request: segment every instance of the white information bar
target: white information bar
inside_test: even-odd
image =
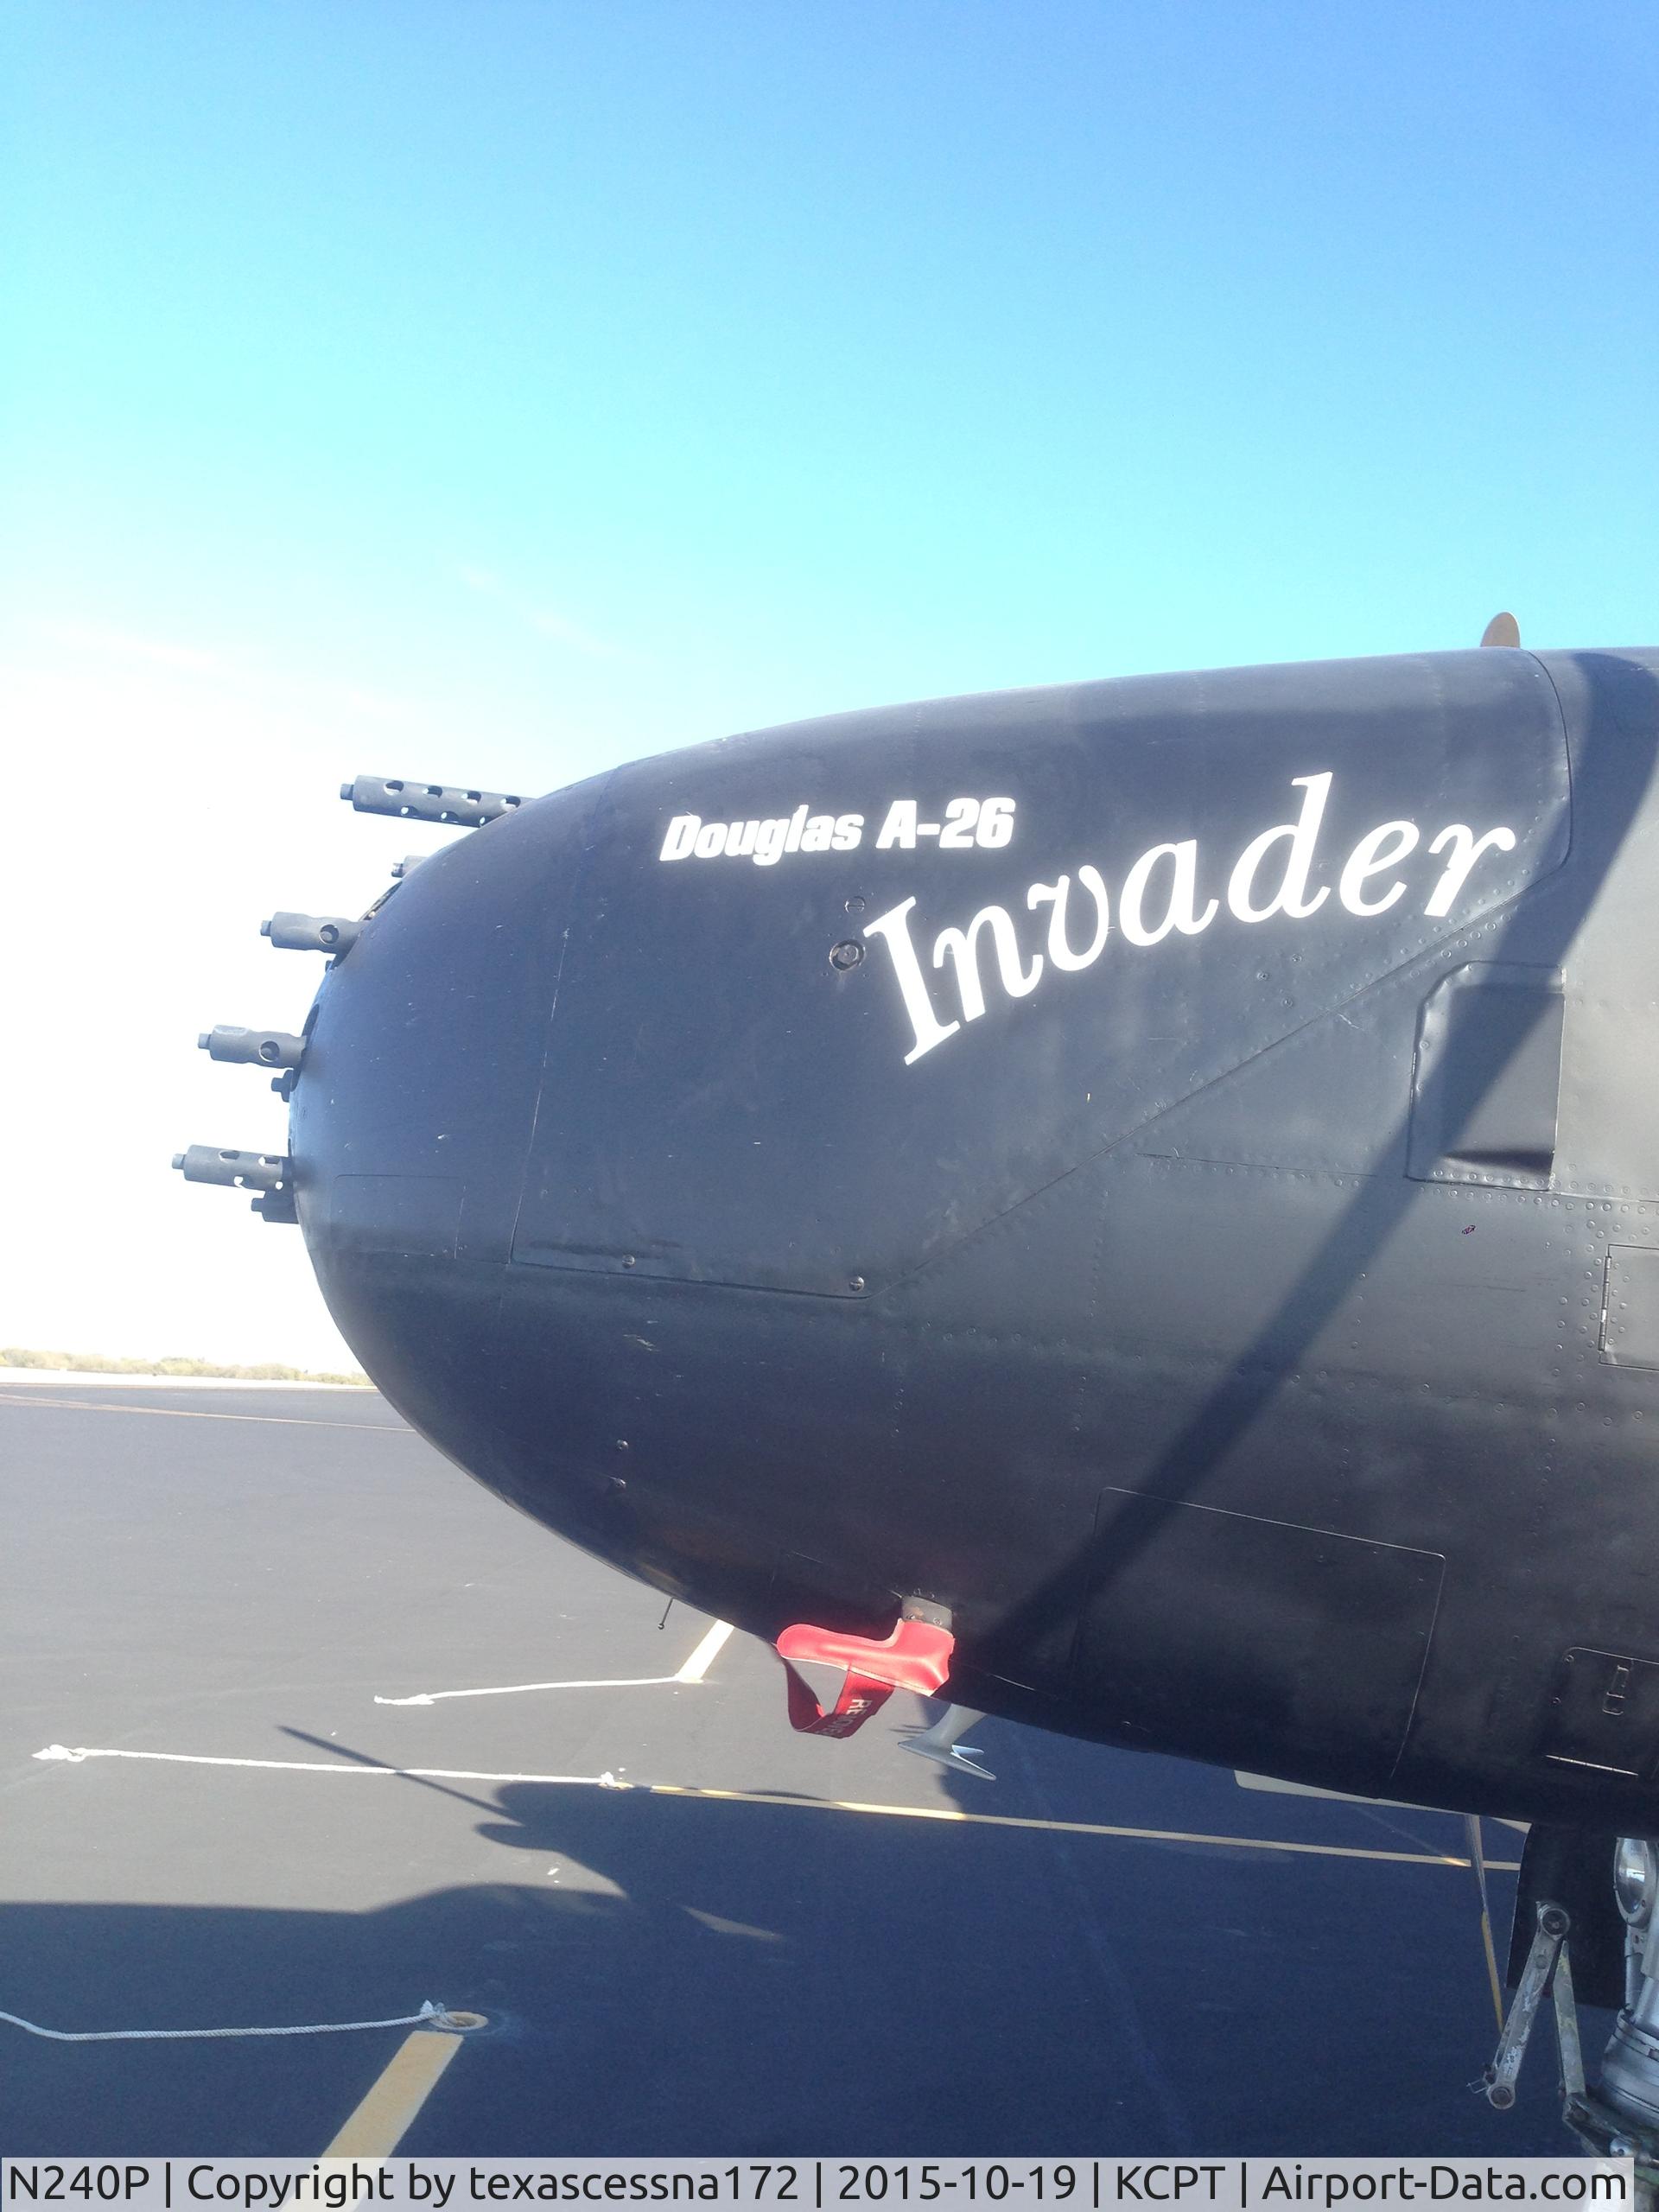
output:
[[[357,2205],[422,2208],[423,2212],[467,2212],[490,2205],[766,2205],[829,2212],[844,2205],[1054,2208],[1079,2212],[1139,2205],[1217,2208],[1219,2212],[1336,2212],[1338,2208],[1526,2204],[1630,2208],[1636,2200],[1633,2160],[1580,2157],[1477,2159],[1299,2158],[830,2158],[808,2156],[760,2158],[449,2158],[325,2159],[10,2158],[0,2160],[0,2212],[119,2205],[141,2212],[191,2212],[202,2206],[232,2212],[348,2212]]]

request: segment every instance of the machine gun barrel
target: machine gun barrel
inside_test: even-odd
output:
[[[340,797],[357,811],[463,827],[480,827],[518,808],[523,802],[520,797],[456,786],[438,785],[412,780],[360,775],[340,786]]]
[[[294,1033],[221,1025],[199,1035],[198,1045],[216,1062],[252,1065],[280,1069],[298,1069],[305,1052],[304,1039]]]
[[[292,1164],[288,1157],[196,1145],[173,1157],[173,1166],[188,1181],[270,1192],[287,1186],[291,1179]]]
[[[316,950],[339,955],[344,953],[355,940],[362,926],[359,921],[341,916],[315,916],[285,911],[275,913],[261,925],[261,932],[276,949]]]

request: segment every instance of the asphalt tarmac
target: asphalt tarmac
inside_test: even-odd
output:
[[[416,2108],[397,2148],[409,2155],[1559,2154],[1552,2053],[1541,2036],[1511,2113],[1498,2115],[1467,2088],[1491,2056],[1496,2025],[1461,1823],[1447,1815],[1257,1793],[1222,1772],[984,1723],[973,1733],[995,1783],[945,1774],[902,1745],[937,1709],[901,1695],[849,1742],[793,1737],[770,1651],[600,1567],[468,1483],[371,1393],[0,1382],[0,2010],[63,2031],[398,2019],[428,1999],[486,2016]],[[396,2058],[408,2030],[200,2041],[53,2043],[0,2023],[0,2149],[12,2152],[308,2156],[321,2152]],[[1501,1956],[1515,1877],[1491,1878]],[[1488,1855],[1514,1864],[1520,1837],[1488,1822]]]

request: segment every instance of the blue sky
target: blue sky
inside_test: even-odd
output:
[[[35,1205],[35,1265],[0,1295],[0,1339],[298,1356],[328,1347],[302,1266],[270,1256],[277,1235],[167,1178],[164,1154],[187,1140],[280,1143],[277,1109],[190,1050],[212,1020],[298,1020],[315,976],[251,934],[271,905],[358,908],[384,880],[385,841],[331,796],[359,767],[543,790],[631,755],[792,716],[897,698],[1173,667],[1463,645],[1505,604],[1534,644],[1653,642],[1659,380],[1659,22],[1649,7],[1110,5],[1070,0],[767,0],[767,4],[291,0],[14,0],[3,29],[5,330],[0,336],[0,617],[13,728],[71,811],[13,816],[4,880],[16,943],[59,917],[19,986],[51,1080],[6,1105],[12,1169],[69,1129],[111,1147],[106,1179]],[[96,1299],[64,1255],[80,1206],[113,1253]]]

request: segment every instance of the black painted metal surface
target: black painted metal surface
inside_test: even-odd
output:
[[[1659,1663],[1651,1601],[1659,1367],[1640,1363],[1641,1317],[1605,1328],[1609,1256],[1659,1249],[1657,654],[1489,651],[1078,685],[844,715],[666,756],[526,805],[440,853],[384,901],[318,993],[289,1142],[301,1221],[330,1306],[370,1374],[409,1419],[489,1486],[606,1559],[765,1634],[799,1618],[881,1633],[911,1594],[951,1608],[959,1700],[1079,1734],[1428,1802],[1638,1828],[1659,1824],[1659,1718],[1641,1698],[1565,1713],[1559,1683],[1569,1651]]]

